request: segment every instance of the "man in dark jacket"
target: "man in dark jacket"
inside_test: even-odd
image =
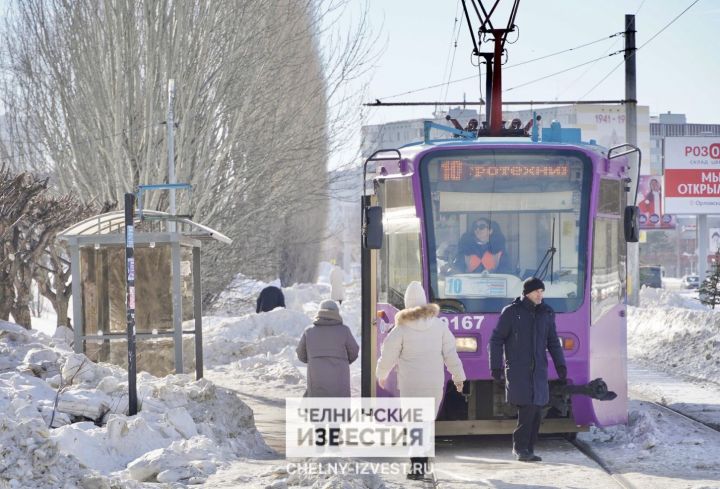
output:
[[[513,433],[513,452],[520,461],[541,461],[540,457],[534,454],[534,446],[537,439],[541,420],[542,407],[549,402],[549,393],[546,350],[550,352],[559,378],[563,380],[568,376],[563,352],[558,339],[555,322],[555,314],[551,307],[542,302],[544,291],[544,284],[540,279],[532,277],[523,283],[523,295],[504,308],[489,343],[491,372],[495,381],[501,382],[503,374],[502,358],[504,353],[506,401],[518,407],[518,418],[517,427]]]

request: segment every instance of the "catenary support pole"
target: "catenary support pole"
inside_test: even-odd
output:
[[[626,141],[631,144],[637,146],[637,107],[636,74],[635,19],[635,15],[625,15],[625,75]],[[639,243],[627,243],[627,296],[628,304],[636,306],[639,304]],[[636,205],[634,189],[636,188],[638,175],[638,157],[631,157],[630,164],[630,176],[632,180],[629,186],[633,191],[628,193],[628,205]]]

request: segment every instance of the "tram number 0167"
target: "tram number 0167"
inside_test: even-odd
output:
[[[465,330],[465,331],[476,330],[480,330],[480,327],[484,319],[484,316],[478,315],[469,315],[460,317],[456,316],[450,318],[446,317],[440,317],[441,320],[449,327],[456,331]]]

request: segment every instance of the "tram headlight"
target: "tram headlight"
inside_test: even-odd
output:
[[[565,335],[559,335],[558,337],[560,345],[564,350],[575,350],[577,346],[577,338],[573,335],[567,334]]]
[[[477,338],[473,337],[456,337],[456,348],[458,352],[476,352],[478,348],[478,342]]]

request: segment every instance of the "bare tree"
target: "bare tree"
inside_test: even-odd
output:
[[[320,247],[313,245],[324,233],[327,198],[327,159],[331,141],[342,139],[342,110],[351,98],[341,88],[366,68],[369,54],[364,19],[355,34],[321,56],[319,37],[329,18],[346,0],[108,0],[102,1],[27,0],[14,2],[3,33],[5,63],[11,70],[2,97],[12,130],[12,144],[4,150],[7,157],[42,166],[62,192],[75,192],[84,202],[116,200],[140,184],[167,182],[166,99],[167,80],[173,78],[177,81],[175,155],[176,181],[192,183],[193,192],[177,194],[178,211],[228,234],[235,241],[230,249],[211,246],[204,254],[206,297],[218,292],[239,271],[260,278],[283,277],[284,282],[313,280]],[[144,202],[148,208],[167,210],[167,194],[157,193]]]
[[[51,239],[47,240],[45,251],[34,263],[33,278],[37,285],[39,294],[49,300],[56,314],[56,326],[65,326],[69,324],[68,312],[69,308],[69,300],[72,293],[71,270],[67,247],[57,239],[58,233],[70,225],[98,213],[104,213],[113,210],[117,204],[113,202],[107,202],[100,206],[82,203],[77,199],[70,196],[66,196],[60,199],[50,198],[46,200],[47,204],[57,207],[60,212],[56,218],[45,225],[52,234]],[[33,231],[37,233],[37,228]]]
[[[47,189],[47,179],[40,180],[29,174],[13,175],[9,168],[1,168],[0,173],[0,239],[2,243],[0,250],[0,319],[8,320],[10,314],[16,306],[17,295],[15,290],[16,280],[24,269],[23,262],[28,258],[21,226],[22,222],[30,219],[36,199]]]

